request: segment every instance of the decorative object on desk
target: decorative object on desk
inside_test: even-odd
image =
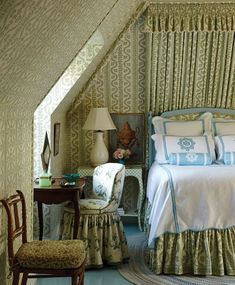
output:
[[[128,149],[117,148],[114,152],[113,154],[113,158],[117,160],[118,160],[118,162],[125,165],[126,158],[127,159],[129,159],[131,154],[131,151]]]
[[[51,152],[48,136],[46,131],[44,141],[43,150],[41,154],[41,159],[42,163],[43,173],[40,175],[39,180],[39,186],[42,187],[46,187],[51,186],[52,181],[51,177],[52,178],[51,174],[48,171],[49,164]]]
[[[61,181],[60,185],[63,187],[75,186],[77,181],[80,177],[80,174],[76,173],[74,174],[65,174],[64,173],[63,178],[65,180]]]
[[[39,186],[42,187],[47,187],[51,186],[52,182],[52,177],[50,173],[43,172],[40,176],[39,179]]]
[[[44,172],[47,173],[48,171],[49,164],[51,152],[51,150],[48,137],[47,133],[46,131],[45,136],[43,150],[41,154],[42,167]]]
[[[54,156],[56,156],[59,152],[59,148],[60,132],[60,123],[55,123],[54,126]]]
[[[130,150],[132,154],[128,161],[128,164],[139,164],[144,163],[145,159],[145,117],[143,113],[132,113],[126,114],[116,113],[112,113],[111,116],[117,129],[113,134],[109,136],[109,140],[110,150],[112,154],[117,148],[122,148]]]
[[[106,163],[109,159],[109,154],[106,146],[103,139],[104,131],[107,130],[111,130],[116,129],[116,128],[108,111],[108,110],[107,106],[103,108],[92,108],[83,127],[83,129],[87,130],[91,130],[95,131],[96,136],[96,140],[90,155],[91,165],[96,166]]]

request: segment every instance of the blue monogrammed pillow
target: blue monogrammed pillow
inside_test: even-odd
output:
[[[169,163],[175,165],[208,165],[212,164],[212,162],[211,155],[208,153],[198,153],[190,152],[188,153],[170,153],[169,158]]]

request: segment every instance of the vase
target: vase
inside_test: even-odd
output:
[[[125,160],[124,159],[120,159],[119,158],[118,163],[125,165]]]

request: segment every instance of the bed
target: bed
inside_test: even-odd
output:
[[[157,274],[183,274],[206,275],[235,275],[235,110],[204,108],[198,109],[187,109],[168,112],[164,113],[160,116],[149,116],[149,137],[151,138],[149,148],[149,168],[147,184],[147,208],[145,214],[145,227],[148,239],[149,257],[149,267]]]

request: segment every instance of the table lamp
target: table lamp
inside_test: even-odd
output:
[[[96,135],[96,138],[95,143],[92,150],[90,154],[90,159],[92,166],[97,166],[104,163],[108,162],[109,156],[109,154],[106,145],[105,146],[103,135],[105,130],[109,130],[116,129],[116,128],[108,111],[108,107],[104,107],[102,108],[92,108],[83,127],[84,130],[91,130],[95,131]]]

